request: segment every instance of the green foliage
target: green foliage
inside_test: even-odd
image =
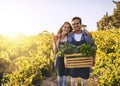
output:
[[[79,46],[74,45],[66,42],[66,43],[63,44],[65,45],[60,45],[60,47],[58,51],[58,56],[60,57],[64,57],[65,54],[71,54],[80,53],[84,56],[88,56],[86,57],[91,56],[93,56],[95,54],[96,50],[96,48],[91,46],[91,44],[83,44]]]
[[[66,42],[66,43],[63,44],[65,45],[60,45],[60,48],[58,50],[58,56],[60,57],[64,57],[65,54],[71,54],[79,52],[78,51],[78,50],[77,46],[74,45]]]
[[[84,56],[88,56],[86,57],[93,56],[95,54],[96,50],[96,48],[91,46],[91,44],[82,44],[79,49],[80,49],[80,53]]]

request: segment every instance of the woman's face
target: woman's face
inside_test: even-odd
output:
[[[68,34],[70,30],[70,25],[66,23],[67,24],[64,24],[62,29],[62,33]]]

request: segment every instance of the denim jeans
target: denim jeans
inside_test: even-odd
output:
[[[67,86],[67,76],[58,76],[58,86]]]
[[[71,86],[78,86],[78,84],[77,81],[78,83],[78,78],[72,78],[71,76]],[[81,77],[81,86],[88,86],[88,79],[82,79]]]

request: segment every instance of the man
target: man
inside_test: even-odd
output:
[[[72,25],[74,32],[73,33],[69,35],[68,40],[68,42],[77,46],[78,46],[85,43],[89,44],[89,43],[93,42],[94,44],[92,37],[88,36],[85,31],[82,31],[81,27],[82,29],[82,21],[80,17],[74,17],[72,20]],[[90,72],[90,68],[70,68],[71,83],[71,86],[77,86],[77,78],[80,77],[81,77],[81,86],[89,86],[87,84]],[[93,58],[93,65],[95,62],[95,58]],[[93,43],[93,47],[95,47],[96,49],[96,47]]]

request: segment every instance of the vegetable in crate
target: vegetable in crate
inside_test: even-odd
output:
[[[79,46],[80,50],[80,52],[83,56],[90,57],[88,56],[93,56],[96,50],[96,48],[92,47],[91,44],[81,44],[83,45]]]
[[[64,45],[60,45],[60,48],[58,50],[58,56],[60,57],[64,57],[64,54],[71,54],[79,52],[78,51],[77,45],[76,47],[75,45],[68,43],[66,41]]]

